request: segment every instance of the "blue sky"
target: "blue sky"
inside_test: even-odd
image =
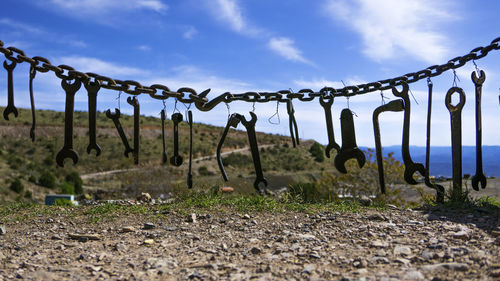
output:
[[[133,79],[145,85],[162,83],[174,90],[181,87],[191,87],[200,92],[211,87],[210,99],[225,92],[295,90],[306,88],[319,89],[325,86],[342,87],[342,81],[349,86],[394,77],[445,62],[478,46],[485,46],[500,35],[500,4],[496,1],[444,1],[352,0],[283,1],[191,0],[176,1],[154,0],[3,0],[0,12],[0,38],[6,45],[20,48],[30,56],[44,56],[56,65],[68,64],[81,71],[88,71],[122,80]],[[499,111],[500,51],[492,51],[489,56],[476,62],[478,66],[486,71],[487,78],[483,90],[483,144],[500,145]],[[449,71],[434,79],[432,145],[450,145],[450,118],[444,103],[444,96],[453,83],[453,73]],[[350,98],[349,106],[358,116],[354,118],[358,145],[373,146],[372,112],[381,102],[380,92]],[[317,100],[309,103],[294,102],[300,137],[327,143],[327,138],[323,111]],[[38,73],[34,83],[36,107],[40,109],[64,110],[65,96],[55,75]],[[425,145],[427,86],[425,80],[410,85],[416,100],[412,105],[411,145]],[[457,71],[460,86],[466,91],[467,100],[463,113],[463,144],[475,145],[474,122],[474,93],[470,75],[474,68],[471,62]],[[257,130],[288,135],[288,118],[285,104],[279,104],[280,125],[273,125],[267,121],[276,111],[274,102],[269,104],[256,104]],[[380,117],[383,145],[401,144],[402,113],[385,113]],[[15,100],[18,107],[29,108],[28,79],[28,65],[24,63],[15,69]],[[224,126],[228,109],[221,103],[211,112],[194,112],[194,121]],[[117,92],[101,89],[98,98],[98,110],[117,107]],[[141,113],[158,116],[163,103],[141,94]],[[333,109],[336,140],[340,142],[340,111],[347,106],[346,98],[336,98]],[[230,112],[247,113],[253,108],[251,103],[235,102],[230,104]],[[75,109],[87,110],[87,96],[83,87],[77,94]],[[0,73],[0,104],[6,106],[6,71]],[[124,96],[120,99],[122,112],[133,113]],[[168,99],[167,104],[168,116],[173,111],[174,99]],[[383,95],[394,98],[389,90]]]

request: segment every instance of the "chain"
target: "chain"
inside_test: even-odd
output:
[[[119,80],[88,72],[81,72],[68,65],[54,65],[46,58],[37,56],[30,58],[20,49],[13,47],[4,47],[4,43],[0,39],[0,51],[9,60],[18,63],[26,62],[32,65],[37,71],[42,72],[52,71],[59,79],[71,79],[78,78],[83,81],[91,79],[98,80],[103,88],[124,92],[131,95],[149,94],[153,99],[164,100],[171,97],[180,102],[190,104],[194,103],[197,108],[202,111],[209,111],[222,102],[227,103],[235,101],[242,101],[256,103],[275,101],[282,102],[292,99],[297,99],[304,102],[311,101],[320,96],[343,97],[349,97],[379,91],[383,91],[402,84],[402,82],[413,83],[423,79],[438,76],[449,70],[454,70],[463,66],[468,62],[480,59],[488,55],[491,50],[500,50],[500,36],[487,45],[475,48],[465,55],[456,57],[441,65],[434,65],[418,71],[409,73],[396,77],[369,83],[343,87],[339,89],[330,88],[316,92],[311,89],[303,89],[296,92],[285,90],[274,92],[249,92],[237,94],[224,93],[210,100],[206,98],[211,89],[208,89],[198,94],[194,89],[184,87],[172,92],[166,85],[156,84],[147,87],[134,80]]]

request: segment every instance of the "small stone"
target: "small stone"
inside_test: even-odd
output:
[[[186,222],[196,223],[197,222],[197,218],[195,213],[192,213],[186,220]]]
[[[144,240],[143,244],[150,245],[155,243],[154,239],[148,239]]]
[[[397,210],[399,208],[396,206],[391,204],[387,204],[386,207],[393,210]]]
[[[256,247],[252,247],[250,251],[251,253],[256,255],[262,253],[262,250],[261,249]]]
[[[0,235],[5,235],[6,233],[6,227],[4,225],[0,225]]]
[[[463,240],[467,240],[469,236],[467,232],[465,231],[459,231],[452,234],[453,239],[454,238]]]
[[[127,246],[125,244],[119,243],[114,246],[114,250],[121,252],[123,252],[127,251]]]
[[[411,271],[406,272],[402,279],[405,280],[423,280],[424,278],[423,274],[420,272],[416,270],[409,270]]]
[[[148,193],[142,192],[137,198],[138,201],[146,202],[150,202],[152,198],[150,194]]]
[[[125,226],[127,227],[123,227],[120,232],[123,233],[127,233],[134,232],[137,230],[134,227],[130,226]]]
[[[67,235],[72,239],[81,241],[81,239],[92,240],[101,240],[101,236],[97,234],[76,234],[78,233],[71,234],[71,233]]]
[[[244,214],[242,218],[245,219],[250,219],[250,216],[247,214],[245,214],[245,216]]]
[[[469,267],[467,264],[463,263],[440,263],[438,264],[426,265],[422,267],[422,270],[429,271],[434,271],[442,269],[446,269],[456,271],[467,271]]]
[[[319,259],[322,257],[316,252],[311,252],[309,255],[310,258]]]
[[[491,233],[492,236],[495,237],[500,237],[500,230],[493,230]]]
[[[62,238],[58,235],[53,235],[52,237],[51,235],[51,240],[62,240]]]
[[[429,260],[433,259],[435,255],[429,251],[423,251],[420,256],[422,256],[420,257],[424,260]]]
[[[364,196],[360,196],[358,200],[361,205],[364,206],[368,207],[369,206],[372,204],[372,199],[370,197],[363,195]]]
[[[393,252],[394,255],[401,255],[408,256],[412,254],[411,248],[407,246],[399,246],[399,245],[394,247]]]
[[[394,260],[395,262],[400,263],[406,265],[410,264],[411,261],[407,259],[403,258],[396,258],[398,259]]]
[[[375,241],[372,241],[370,245],[373,247],[380,248],[387,248],[389,245],[389,243],[385,241],[377,240],[373,240]]]
[[[153,229],[155,228],[155,224],[154,224],[150,222],[146,223],[145,223],[143,227],[143,229],[148,230]]]
[[[386,220],[382,215],[378,213],[375,213],[370,215],[366,218],[369,220],[374,221],[384,221]]]

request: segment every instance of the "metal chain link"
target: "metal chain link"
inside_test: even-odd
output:
[[[326,87],[316,92],[311,89],[302,89],[295,93],[289,90],[283,90],[275,92],[248,92],[236,94],[226,92],[210,100],[206,98],[211,89],[208,89],[198,94],[194,89],[185,87],[172,92],[166,85],[156,84],[149,86],[144,86],[133,80],[118,80],[90,72],[84,73],[76,70],[72,67],[67,65],[53,66],[48,59],[38,56],[30,58],[21,50],[14,47],[4,48],[4,43],[0,39],[0,51],[9,60],[18,63],[26,62],[32,65],[36,71],[43,72],[53,71],[58,78],[71,80],[77,78],[85,82],[91,79],[98,80],[103,88],[124,92],[131,95],[149,94],[153,99],[164,100],[171,97],[183,103],[195,103],[196,108],[202,111],[209,111],[220,103],[229,103],[235,101],[242,101],[254,103],[260,103],[273,101],[282,102],[293,99],[297,99],[304,102],[311,101],[321,96],[330,98],[335,97],[346,97],[387,90],[404,82],[410,84],[423,79],[437,76],[448,70],[453,70],[463,66],[471,60],[477,60],[487,56],[490,51],[500,49],[500,36],[488,45],[474,48],[467,54],[454,58],[443,64],[430,66],[424,69],[393,78],[369,83],[335,89],[330,87]]]

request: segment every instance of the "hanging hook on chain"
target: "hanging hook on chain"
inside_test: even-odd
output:
[[[357,118],[358,116],[355,112],[350,109],[350,96],[346,95],[347,104],[347,108],[352,112],[352,115],[356,116]],[[342,83],[345,89],[346,85],[343,80],[341,80]]]
[[[280,124],[279,107],[279,101],[277,101],[276,107],[276,111],[273,115],[268,118],[268,122],[271,124],[275,125],[279,125]],[[273,122],[272,120],[275,115],[277,118],[277,122]]]
[[[226,102],[225,104],[227,109],[228,116],[228,120],[229,120],[231,116],[230,107],[229,103]]]
[[[411,90],[410,88],[409,91],[413,99],[418,106],[419,104],[417,100]]]
[[[475,60],[472,60],[472,62],[475,68],[476,73],[479,77],[480,73],[480,69],[479,69],[477,64],[476,64]]]
[[[460,80],[456,73],[456,71],[457,70],[453,69],[453,73],[454,77],[453,78],[453,82],[452,87],[458,87],[457,81],[460,82]]]
[[[172,114],[173,114],[177,111],[179,113],[180,113],[179,109],[177,107],[178,100],[176,99],[175,98],[174,108]]]
[[[118,103],[118,109],[121,110],[121,105],[120,103],[122,91],[120,91],[119,90],[118,95],[116,99]]]
[[[385,100],[388,99],[390,99],[384,95],[382,89],[380,92],[381,100],[381,104],[384,105],[385,105]]]

